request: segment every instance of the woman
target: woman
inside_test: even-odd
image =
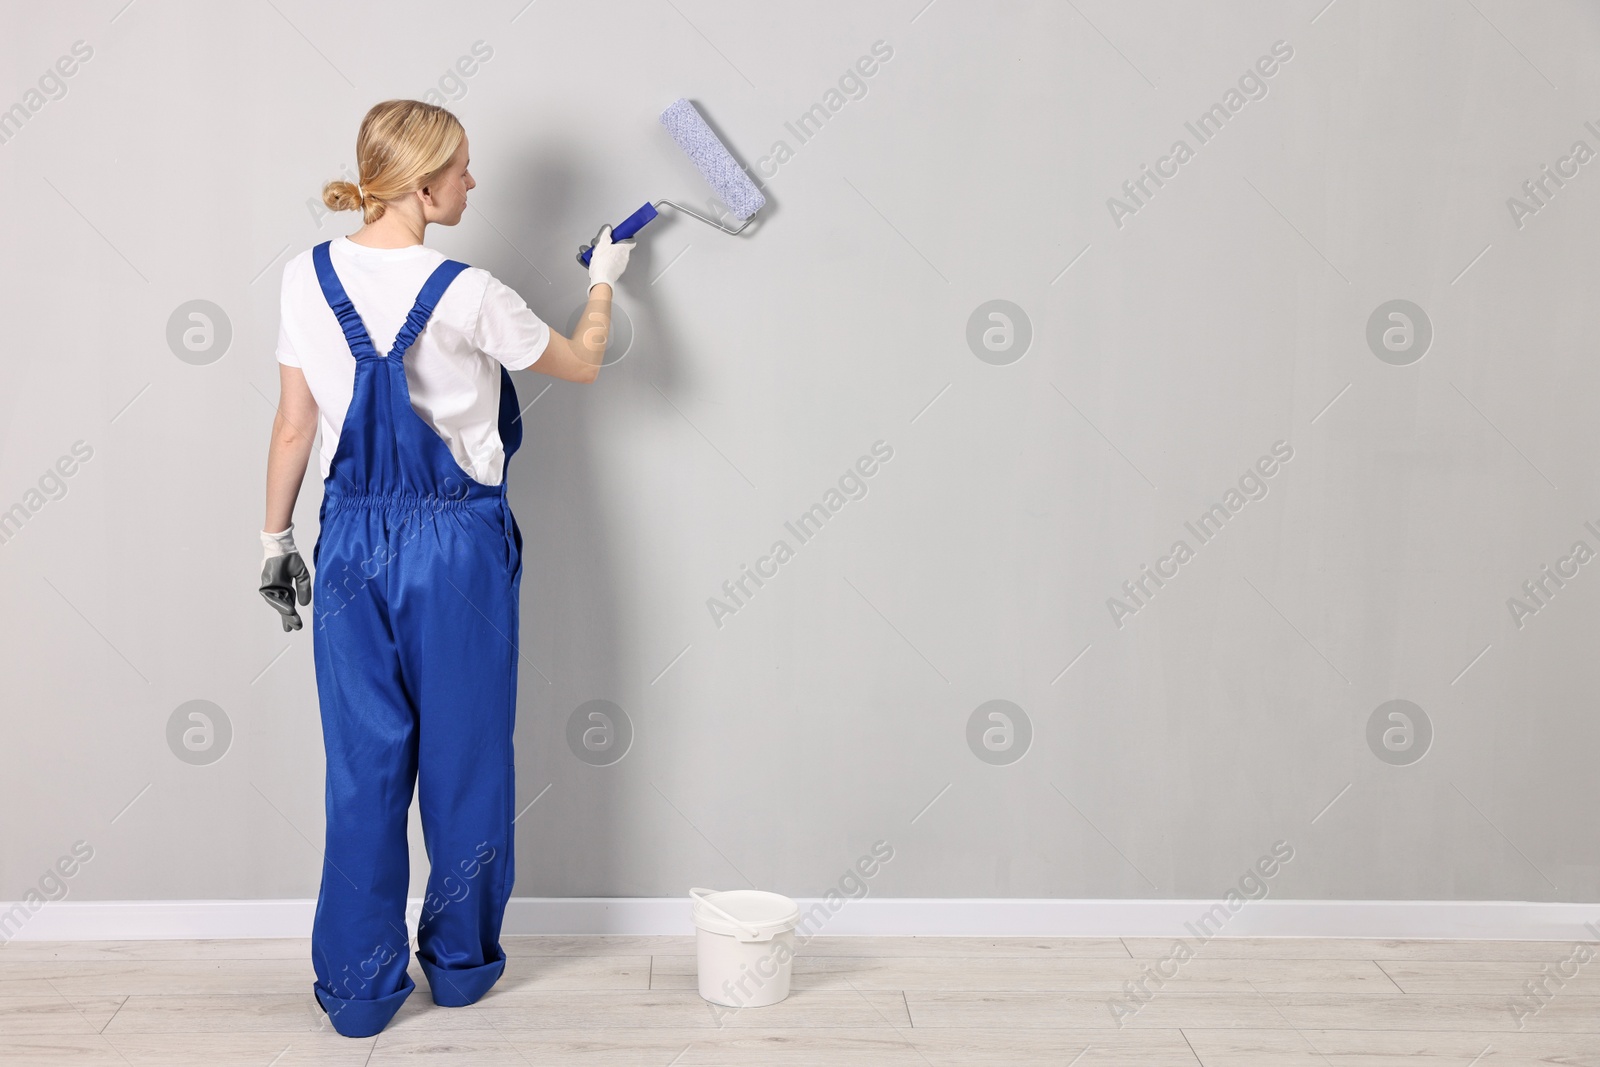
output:
[[[567,381],[593,383],[604,355],[614,283],[626,267],[632,241],[612,243],[608,227],[595,239],[584,328],[574,340],[549,329],[515,292],[485,272],[448,259],[422,244],[426,225],[459,223],[472,187],[466,134],[450,111],[415,100],[390,100],[372,107],[359,127],[357,183],[328,182],[322,200],[333,210],[362,210],[362,229],[299,254],[284,267],[278,349],[282,393],[269,450],[261,591],[289,631],[302,627],[294,604],[311,600],[311,578],[294,545],[292,515],[317,428],[324,485],[317,542],[313,645],[326,755],[326,849],[312,938],[316,998],[340,1034],[359,1038],[380,1032],[412,990],[405,910],[408,882],[407,813],[415,784],[430,866],[416,953],[436,1005],[475,1003],[505,968],[498,935],[512,883],[513,754],[522,539],[506,496],[505,470],[523,435],[510,370],[530,368]],[[387,356],[374,344],[392,337]]]

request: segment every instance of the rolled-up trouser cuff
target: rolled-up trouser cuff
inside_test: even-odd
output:
[[[405,983],[403,988],[385,997],[376,999],[351,999],[341,998],[327,992],[319,985],[314,983],[314,991],[317,999],[337,1032],[346,1037],[368,1037],[378,1034],[389,1022],[416,986],[410,975],[404,975]]]
[[[501,976],[505,965],[505,958],[471,968],[449,969],[436,966],[418,954],[417,960],[428,982],[435,1005],[447,1007],[467,1006],[475,1002],[485,994]]]

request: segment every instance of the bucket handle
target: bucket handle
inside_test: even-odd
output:
[[[691,887],[689,891],[691,898],[702,903],[713,912],[746,932],[753,939],[761,939],[760,932],[750,927],[743,921],[723,910],[704,895],[713,893],[718,891],[700,887]]]

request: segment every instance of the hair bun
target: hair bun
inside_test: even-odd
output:
[[[450,164],[465,135],[458,119],[443,107],[418,100],[392,99],[373,105],[363,118],[357,138],[355,157],[356,180],[336,179],[323,184],[323,201],[333,211],[359,211],[367,224],[384,216],[388,202],[363,188],[362,176],[392,197],[401,197],[409,191],[424,187]]]

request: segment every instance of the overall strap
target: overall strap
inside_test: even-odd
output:
[[[379,358],[361,319],[347,295],[332,266],[329,252],[330,240],[314,246],[313,261],[320,285],[326,300],[338,319],[352,353],[357,360]]]
[[[451,283],[468,265],[459,261],[445,260],[433,272],[425,283],[396,338],[388,358],[400,360],[428,322],[440,298]]]
[[[357,360],[380,358],[360,317],[346,293],[333,268],[329,251],[331,241],[326,241],[313,248],[313,262],[323,294],[339,322],[353,355]],[[426,281],[395,340],[390,357],[401,358],[427,324],[440,298],[451,283],[468,265],[458,261],[446,260],[437,267]]]

